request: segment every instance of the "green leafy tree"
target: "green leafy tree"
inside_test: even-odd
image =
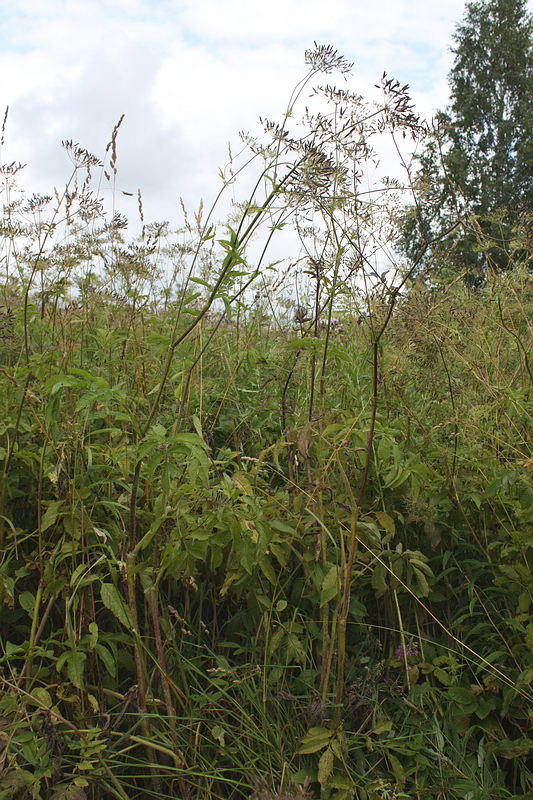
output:
[[[438,239],[428,250],[428,258],[446,255],[450,266],[468,270],[472,282],[481,281],[487,269],[503,270],[514,262],[517,248],[516,226],[533,207],[533,17],[528,13],[525,0],[480,0],[467,3],[465,15],[453,36],[455,60],[449,76],[451,103],[445,112],[439,112],[434,136],[429,139],[418,159],[419,167],[415,182],[419,191],[417,204],[407,210],[402,221],[402,251],[411,258],[424,241]],[[462,223],[450,231],[456,221]]]

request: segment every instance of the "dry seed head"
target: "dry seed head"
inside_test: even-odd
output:
[[[353,67],[353,63],[348,62],[343,56],[339,56],[331,45],[318,45],[315,40],[313,50],[307,50],[305,53],[305,63],[309,65],[315,70],[327,73],[338,71],[342,74],[350,73]]]

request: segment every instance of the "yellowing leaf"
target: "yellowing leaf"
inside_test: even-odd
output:
[[[389,753],[388,756],[395,778],[396,782],[396,787],[397,791],[402,792],[406,782],[406,776],[402,766],[398,759],[393,755]]]
[[[334,735],[334,731],[333,730],[321,727],[312,727],[307,733],[302,740],[301,745],[298,751],[298,754],[308,754],[317,752],[327,746]]]
[[[52,706],[52,699],[48,691],[43,688],[38,687],[33,689],[31,693],[32,697],[38,702],[40,706],[50,709]]]
[[[242,573],[229,573],[226,577],[223,585],[220,590],[220,595],[223,596],[225,595],[233,583],[238,580],[242,577]]]
[[[253,521],[244,519],[245,520],[241,520],[241,524],[243,528],[251,533],[251,540],[255,545],[259,539],[259,535]]]
[[[244,494],[248,496],[253,496],[253,491],[251,485],[247,477],[242,473],[236,473],[232,476],[232,480],[235,486]]]
[[[321,756],[319,760],[318,771],[318,780],[322,788],[324,788],[333,770],[334,760],[334,754],[331,748],[328,747]]]
[[[378,735],[382,733],[390,731],[392,728],[392,720],[386,718],[382,718],[378,720],[372,731],[373,734]]]
[[[375,516],[381,526],[390,534],[394,537],[395,531],[395,524],[393,519],[385,512],[375,512]]]

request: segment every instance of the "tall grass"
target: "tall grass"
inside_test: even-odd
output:
[[[384,78],[384,104],[371,109],[356,96],[329,87],[319,90],[329,108],[307,116],[303,135],[294,139],[288,127],[294,104],[315,74],[350,67],[329,47],[307,53],[309,73],[295,92],[281,125],[266,124],[267,142],[249,142],[258,183],[223,235],[214,221],[217,207],[185,224],[185,240],[171,245],[167,226],[145,225],[139,239],[127,244],[121,216],[108,220],[91,187],[91,174],[116,170],[118,125],[103,162],[67,142],[76,166],[64,194],[55,199],[15,197],[14,168],[5,168],[0,335],[2,423],[0,506],[0,615],[2,682],[0,701],[0,797],[70,799],[167,797],[271,800],[433,798],[517,798],[531,795],[532,566],[531,345],[531,278],[520,266],[473,292],[458,279],[440,284],[416,278],[417,262],[398,266],[392,280],[371,274],[372,254],[380,234],[389,246],[395,208],[365,196],[360,175],[374,138],[386,130],[423,134],[404,89]],[[269,241],[292,218],[301,235],[306,278],[297,298],[284,295],[279,270],[267,271]],[[265,246],[254,264],[246,251],[251,238],[262,236]]]

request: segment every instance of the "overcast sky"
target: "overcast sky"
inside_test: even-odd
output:
[[[426,117],[447,104],[450,38],[464,11],[464,0],[382,0],[378,3],[361,0],[147,0],[0,0],[0,108],[10,107],[1,159],[4,164],[16,160],[28,164],[21,181],[29,191],[49,192],[68,178],[71,166],[60,141],[69,138],[103,158],[114,124],[125,114],[118,138],[118,189],[126,192],[142,191],[147,221],[167,219],[177,226],[181,217],[179,197],[193,210],[202,196],[207,204],[219,189],[218,169],[226,163],[228,142],[238,151],[240,130],[260,134],[259,116],[280,120],[293,87],[306,72],[304,53],[315,42],[331,45],[355,65],[347,85],[340,76],[326,78],[371,98],[383,72],[409,86],[418,110]],[[136,199],[120,195],[120,211],[135,216]]]

